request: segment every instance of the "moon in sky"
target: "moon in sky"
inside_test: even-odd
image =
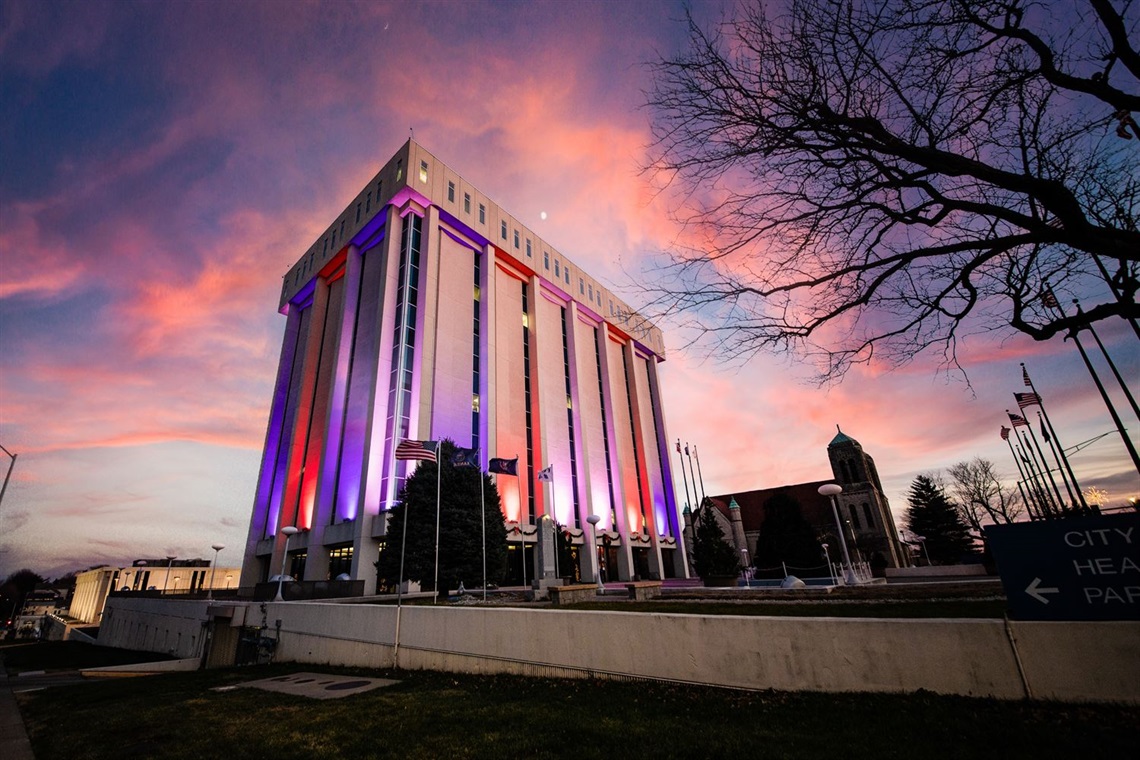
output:
[[[540,219],[542,220],[546,220],[547,218],[547,213],[544,211],[540,213]]]

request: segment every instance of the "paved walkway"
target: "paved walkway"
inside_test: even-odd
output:
[[[3,656],[0,652],[0,756],[7,760],[35,760],[23,720],[16,703],[7,674],[3,666]]]

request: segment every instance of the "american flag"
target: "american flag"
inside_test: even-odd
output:
[[[1019,426],[1028,426],[1027,420],[1023,417],[1019,415],[1011,413],[1007,411],[1007,414],[1013,427],[1015,428]]]
[[[438,446],[437,441],[423,441],[407,439],[399,444],[395,451],[395,458],[398,460],[420,460],[433,462],[437,461],[436,451]]]
[[[1020,409],[1024,410],[1028,407],[1034,405],[1041,405],[1041,400],[1039,394],[1032,392],[1027,392],[1025,393],[1014,393],[1015,398]]]
[[[1008,441],[1011,430],[1003,425],[1001,428],[1001,436],[1002,440]]]
[[[1032,387],[1032,383],[1025,367],[1022,364],[1023,374],[1023,382],[1026,387]]]

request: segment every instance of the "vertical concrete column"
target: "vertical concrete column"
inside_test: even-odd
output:
[[[496,412],[496,402],[492,389],[497,388],[496,375],[497,366],[494,360],[497,349],[496,333],[493,328],[498,280],[498,270],[495,260],[496,256],[494,247],[488,243],[482,246],[480,278],[480,323],[481,327],[479,368],[480,372],[480,438],[482,442],[481,465],[485,470],[490,457],[498,457],[496,436],[497,427],[494,423]]]
[[[652,508],[651,490],[646,459],[649,454],[644,428],[646,419],[645,411],[650,406],[649,399],[642,398],[636,382],[635,349],[632,338],[626,340],[623,346],[623,359],[625,363],[629,397],[632,409],[633,425],[632,435],[637,443],[636,450],[638,458],[636,465],[637,477],[640,483],[639,496],[640,507],[650,540],[649,564],[651,573],[656,573],[659,578],[663,575],[656,517]]]
[[[654,355],[647,363],[648,381],[658,403],[652,410],[654,417],[658,440],[654,441],[662,466],[662,482],[670,531],[676,543],[676,548],[673,552],[674,568],[677,577],[689,578],[688,550],[684,537],[684,526],[679,519],[680,511],[676,496],[676,489],[669,446],[669,439],[664,417],[664,406],[658,370],[659,359]]]
[[[614,367],[610,357],[610,344],[611,340],[608,328],[604,323],[601,327],[599,358],[602,364],[603,388],[608,413],[604,421],[611,444],[610,449],[610,471],[614,476],[613,512],[616,523],[612,528],[619,533],[621,540],[618,555],[618,568],[609,568],[611,581],[615,574],[622,579],[631,579],[633,566],[630,542],[631,529],[625,510],[626,497],[624,480],[621,467],[620,446],[615,420],[618,414],[626,414],[626,398],[614,398],[613,388],[618,384],[624,390],[623,371],[621,367]]]
[[[300,312],[294,304],[287,304],[285,308],[287,320],[283,337],[261,464],[255,494],[255,501],[248,532],[239,587],[250,588],[261,580],[259,566],[255,558],[257,545],[263,539],[272,534],[278,523],[278,516],[271,513],[273,506],[273,485],[279,460],[280,448],[285,439],[286,415],[291,377],[300,328]]]

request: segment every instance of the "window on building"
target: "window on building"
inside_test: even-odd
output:
[[[546,270],[550,270],[550,261],[549,252],[544,252],[544,267]]]
[[[453,203],[455,202],[455,183],[452,181],[448,181],[448,202]]]
[[[518,230],[515,230],[513,235],[514,241],[513,239],[515,249],[520,249],[520,235]]]
[[[402,181],[403,174],[403,170],[402,159],[397,160],[397,167],[396,178],[397,182]]]
[[[860,519],[855,505],[851,504],[849,507],[852,527],[856,530],[861,530]]]
[[[556,278],[560,277],[560,263],[557,259],[555,262],[554,270],[555,276]]]
[[[479,204],[479,224],[486,224],[486,209],[484,204]]]
[[[464,193],[464,213],[469,215],[471,212],[471,197],[469,193]]]
[[[370,212],[370,209],[372,197],[372,192],[368,192],[366,199],[366,205],[365,212],[368,213]]]
[[[353,554],[353,547],[350,545],[338,547],[330,548],[329,553],[329,561],[328,580],[335,580],[340,574],[350,574]]]
[[[505,220],[501,222],[501,236],[502,240],[507,240],[508,234],[507,227],[507,223]]]
[[[594,299],[594,294],[592,285],[591,283],[588,287],[588,301],[589,299],[592,303]]]
[[[526,241],[526,254],[528,258],[532,258],[532,241],[528,238]]]
[[[580,291],[580,295],[584,295],[585,293],[585,286],[584,279],[580,277],[579,279]]]
[[[424,183],[428,182],[428,162],[421,160],[420,164],[419,175],[420,181]]]
[[[565,283],[570,286],[570,272],[568,267],[564,268]]]
[[[356,216],[355,223],[359,224],[361,216],[361,204],[357,202],[356,211]]]
[[[874,523],[873,514],[870,507],[869,503],[865,502],[862,504],[864,513],[864,515],[869,529],[870,528],[874,527]]]

